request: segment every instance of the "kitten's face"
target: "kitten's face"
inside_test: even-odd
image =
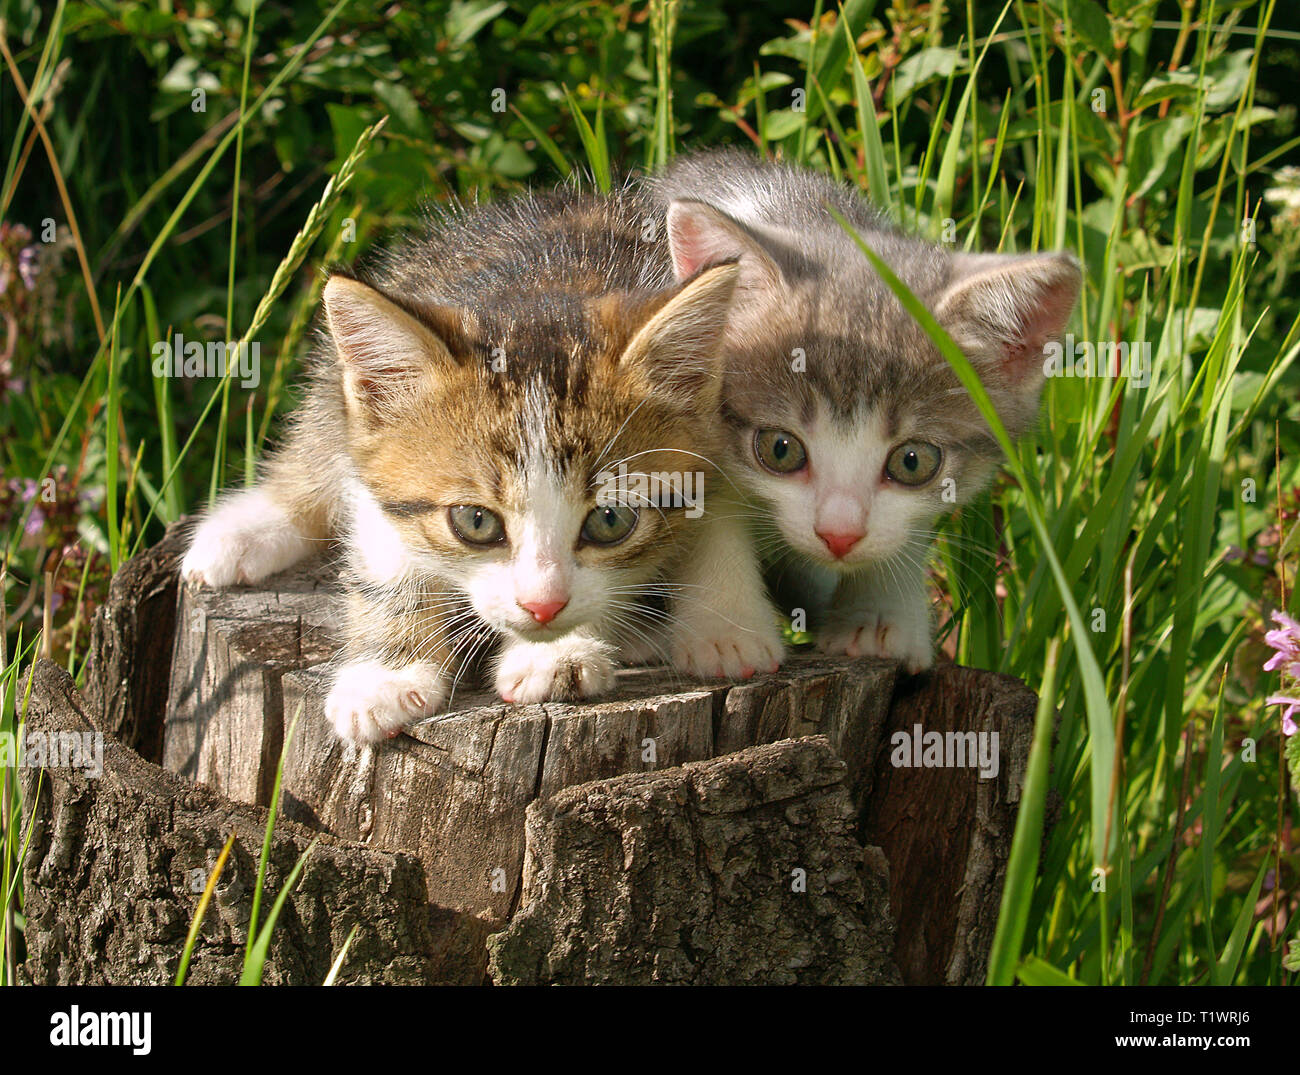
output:
[[[501,312],[501,316],[433,314],[414,319],[350,280],[336,288],[330,325],[335,338],[355,341],[344,368],[369,370],[347,382],[351,448],[359,476],[354,544],[367,572],[380,580],[410,572],[434,575],[463,596],[479,619],[497,630],[533,641],[549,641],[583,625],[617,625],[645,590],[689,547],[695,523],[688,506],[646,504],[635,494],[611,496],[607,475],[624,463],[627,474],[697,471],[721,450],[717,411],[720,371],[715,359],[736,272],[730,266],[706,274],[677,293],[643,301],[617,297]],[[392,379],[366,363],[392,354],[391,342],[368,352],[363,344],[376,323],[408,339],[397,347],[422,353],[398,398],[381,386]]]
[[[850,238],[837,230],[799,233],[750,229],[699,202],[675,202],[668,211],[668,229],[676,273],[685,276],[719,260],[739,259],[740,275],[728,336],[723,411],[731,431],[731,454],[738,478],[766,504],[785,544],[814,561],[849,572],[903,554],[906,546],[929,543],[935,518],[974,497],[995,472],[1000,450],[984,419],[938,349],[871,268]],[[872,234],[868,239],[936,316],[972,362],[1012,437],[1027,429],[1036,415],[1044,344],[1062,331],[1079,289],[1079,268],[1068,255],[957,255],[888,233]]]
[[[814,315],[771,335],[766,347],[751,349],[724,380],[724,410],[731,434],[730,451],[739,480],[767,505],[785,543],[809,559],[840,570],[854,570],[901,554],[908,545],[928,543],[936,517],[971,498],[986,482],[996,462],[997,446],[959,381],[922,333],[902,322],[894,326],[891,347],[908,355],[909,361],[895,360],[890,353],[871,354],[869,340],[819,333],[815,307],[805,308]],[[798,348],[799,361],[786,358]]]
[[[940,426],[882,406],[865,406],[847,414],[838,413],[821,398],[806,399],[806,406],[795,410],[753,397],[736,385],[729,403],[735,420],[732,452],[745,462],[742,481],[766,504],[785,543],[809,559],[837,569],[852,571],[900,555],[907,546],[930,541],[935,519],[984,485],[994,464],[991,444],[969,442],[951,425]]]

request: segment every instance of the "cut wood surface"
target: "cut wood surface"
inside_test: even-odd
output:
[[[234,801],[266,805],[287,727],[298,717],[285,762],[283,812],[294,822],[370,848],[412,853],[423,868],[433,941],[429,974],[433,980],[480,982],[487,968],[487,939],[538,898],[524,875],[531,844],[559,838],[525,818],[555,816],[547,805],[577,786],[628,776],[660,788],[685,787],[682,765],[730,756],[759,745],[817,735],[843,764],[838,786],[851,807],[855,840],[864,848],[880,847],[888,864],[890,903],[898,927],[895,957],[904,982],[969,983],[983,980],[1033,720],[1035,696],[1015,679],[948,665],[911,678],[890,662],[791,656],[779,673],[736,685],[690,682],[662,667],[625,670],[614,693],[593,704],[507,705],[482,688],[459,686],[450,710],[381,745],[359,748],[337,741],[322,715],[339,582],[323,560],[262,584],[221,592],[174,584],[178,536],[175,528],[162,544],[133,562],[121,595],[175,589],[170,612],[154,600],[128,617],[115,607],[104,610],[88,678],[88,694],[113,701],[113,728],[127,729],[146,756]],[[928,731],[998,732],[997,775],[984,780],[973,767],[899,768],[891,760],[893,737],[919,726]],[[112,670],[158,664],[160,652],[172,654],[165,696],[157,687],[159,677],[111,680]]]

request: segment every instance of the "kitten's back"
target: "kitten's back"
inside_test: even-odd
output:
[[[892,296],[826,207],[831,207],[848,221],[915,291],[928,293],[944,284],[950,272],[941,249],[903,234],[853,187],[821,173],[786,163],[763,161],[742,150],[730,148],[684,155],[647,181],[647,189],[662,208],[677,199],[705,202],[743,224],[781,268],[790,282],[848,280],[870,291],[872,305],[891,304]]]
[[[669,262],[655,241],[656,229],[647,225],[657,210],[644,192],[630,185],[604,196],[568,185],[551,191],[531,193],[484,206],[434,205],[427,212],[424,232],[392,246],[369,266],[365,275],[384,291],[421,303],[439,303],[469,310],[495,308],[518,297],[549,294],[593,296],[613,291],[655,291],[673,284]]]
[[[664,202],[679,198],[704,200],[738,219],[784,229],[823,229],[837,226],[821,205],[827,203],[860,228],[892,232],[890,223],[852,188],[824,174],[778,162],[763,162],[748,152],[730,148],[682,155],[651,181],[651,188]]]

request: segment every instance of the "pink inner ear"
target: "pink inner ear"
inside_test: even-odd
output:
[[[1022,296],[1018,304],[1018,325],[1006,326],[1011,330],[1005,340],[1005,366],[1012,379],[1018,380],[1032,368],[1036,368],[1048,343],[1062,334],[1074,306],[1075,290],[1069,281],[1057,281],[1043,286],[1032,293]]]
[[[669,207],[667,218],[669,242],[675,277],[679,282],[688,279],[703,269],[734,258],[739,252],[730,248],[725,235],[719,235],[718,231],[696,217],[689,208],[674,204]]]

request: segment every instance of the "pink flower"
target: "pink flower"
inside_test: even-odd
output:
[[[1279,627],[1266,633],[1265,638],[1266,644],[1277,652],[1263,665],[1265,671],[1280,670],[1284,675],[1300,681],[1300,624],[1283,612],[1275,611],[1271,617]],[[1266,698],[1266,704],[1284,706],[1282,717],[1283,733],[1289,737],[1296,733],[1295,715],[1300,709],[1300,699],[1286,694],[1276,694]]]
[[[1284,612],[1274,611],[1272,617],[1279,627],[1266,633],[1265,638],[1266,644],[1277,652],[1263,666],[1264,670],[1271,671],[1282,668],[1289,668],[1290,674],[1294,675],[1298,674],[1293,666],[1300,665],[1300,625]]]
[[[1282,714],[1283,733],[1288,737],[1296,734],[1297,728],[1294,718],[1295,713],[1300,710],[1300,699],[1280,694],[1269,696],[1266,700],[1266,705],[1281,705],[1286,707]]]

